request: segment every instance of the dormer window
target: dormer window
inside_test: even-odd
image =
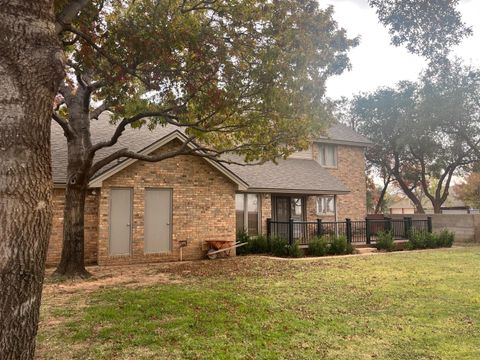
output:
[[[337,167],[337,157],[336,146],[331,144],[319,144],[318,147],[319,152],[318,155],[318,160],[320,164],[321,165],[325,167]]]

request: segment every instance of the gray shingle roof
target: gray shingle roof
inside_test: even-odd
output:
[[[262,189],[266,189],[274,191],[288,190],[293,193],[296,189],[300,192],[323,193],[337,193],[348,192],[349,190],[344,184],[313,160],[299,159],[288,159],[278,161],[278,164],[269,162],[259,165],[244,166],[240,165],[225,165],[246,182],[249,186],[249,188],[258,190]]]
[[[253,189],[269,189],[273,191],[293,191],[321,193],[336,193],[349,192],[348,188],[314,160],[296,159],[279,160],[277,165],[271,162],[260,165],[249,166],[233,165],[224,165],[244,181]],[[126,147],[134,151],[140,151],[174,131],[179,129],[172,126],[158,127],[151,132],[146,126],[139,129],[127,127],[124,133],[113,147],[106,148],[98,151],[95,157],[95,161],[99,160],[119,149]],[[67,171],[67,141],[60,126],[52,121],[51,131],[52,151],[52,164],[54,183],[59,184],[65,184]],[[94,144],[100,141],[110,139],[116,126],[109,123],[109,115],[102,115],[99,120],[92,120],[91,125],[92,143]],[[115,166],[118,163],[113,163],[101,170],[101,173]]]
[[[341,124],[335,124],[327,130],[326,136],[320,136],[318,140],[320,142],[337,142],[361,146],[367,146],[372,145],[372,142],[367,138],[361,135],[345,125]]]
[[[139,151],[147,147],[170,133],[177,129],[172,126],[160,127],[159,125],[153,132],[144,127],[135,129],[128,126],[116,144],[111,147],[102,149],[97,152],[94,161],[97,161],[122,148],[126,147],[134,151]],[[61,184],[66,183],[67,169],[67,142],[62,129],[57,123],[52,122],[51,131],[52,166],[54,183]],[[91,129],[92,143],[94,144],[101,141],[110,139],[115,129],[115,125],[110,124],[109,119],[109,115],[101,115],[99,120],[92,120],[90,124]],[[117,164],[113,163],[108,166],[103,168],[101,173]]]

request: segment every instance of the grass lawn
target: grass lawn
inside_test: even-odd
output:
[[[93,269],[96,275],[93,279],[82,283],[47,283],[45,287],[38,341],[38,358],[47,359],[323,359],[480,359],[480,246],[450,249],[316,260],[276,260],[259,257],[241,257],[225,260]]]

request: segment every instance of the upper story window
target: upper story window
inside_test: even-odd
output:
[[[328,196],[318,196],[317,198],[316,205],[316,209],[317,215],[331,215],[335,213],[335,197],[330,195]]]
[[[329,144],[318,144],[318,160],[320,164],[321,165],[327,167],[337,167],[337,150],[335,145]]]

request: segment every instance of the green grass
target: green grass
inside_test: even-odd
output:
[[[316,260],[297,260],[279,261],[256,257],[244,257],[223,261],[202,262],[177,266],[160,266],[158,271],[166,271],[175,283],[137,288],[106,288],[87,293],[80,291],[68,295],[46,295],[42,311],[42,323],[39,334],[39,358],[51,359],[316,359],[480,359],[480,247],[471,248],[397,253],[384,255]]]

